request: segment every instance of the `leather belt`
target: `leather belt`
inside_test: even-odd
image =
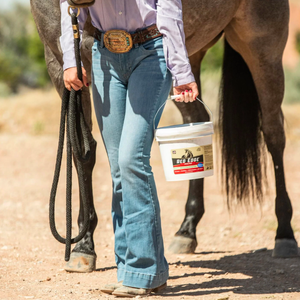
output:
[[[124,30],[110,30],[104,33],[96,28],[95,27],[94,38],[101,42],[103,35],[103,42],[106,48],[110,51],[114,53],[124,53],[128,52],[132,48],[134,44],[141,44],[146,42],[157,37],[162,36],[155,24],[144,29],[131,34]]]
[[[67,0],[69,5],[76,8],[83,8],[88,7],[94,5],[95,1],[96,0]]]

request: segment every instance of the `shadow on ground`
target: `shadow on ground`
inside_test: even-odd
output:
[[[246,253],[235,255],[227,255],[218,260],[205,260],[205,256],[198,261],[192,261],[180,262],[181,265],[189,267],[190,273],[186,273],[181,276],[170,276],[170,279],[175,280],[175,284],[167,288],[161,296],[170,296],[170,294],[178,296],[198,296],[210,294],[215,294],[227,292],[232,292],[236,294],[271,294],[295,292],[300,292],[300,258],[282,259],[275,259],[271,257],[273,251],[270,250],[259,253]],[[189,277],[199,276],[199,283],[195,284],[184,284],[176,285],[176,280],[184,277],[191,278]],[[208,269],[212,271],[205,272],[201,272],[201,268]],[[247,278],[241,279],[241,274]],[[239,274],[238,278],[234,278],[236,274]],[[192,270],[198,270],[195,272]]]

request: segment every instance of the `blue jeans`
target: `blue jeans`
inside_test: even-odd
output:
[[[164,256],[164,251],[160,215],[160,209],[152,169],[149,162],[151,148],[154,136],[153,127],[153,119],[158,109],[166,100],[171,87],[171,75],[166,65],[163,51],[162,38],[158,37],[141,45],[135,45],[129,52],[122,54],[112,53],[104,47],[101,42],[95,41],[93,48],[93,96],[96,115],[109,160],[113,186],[112,209],[112,215],[115,238],[115,257],[118,270],[118,281],[123,280],[123,285],[141,288],[155,288],[166,282],[168,278],[168,264]],[[160,118],[161,112],[156,119],[156,127]]]

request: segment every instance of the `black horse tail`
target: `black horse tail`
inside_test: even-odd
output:
[[[225,47],[220,95],[220,104],[219,119],[221,140],[222,162],[222,178],[226,188],[227,198],[227,203],[230,208],[231,201],[236,201],[248,204],[252,199],[252,202],[261,202],[263,194],[263,179],[265,179],[265,167],[264,160],[265,146],[262,133],[262,118],[259,100],[256,88],[250,71],[246,63],[240,54],[233,49],[225,39]]]

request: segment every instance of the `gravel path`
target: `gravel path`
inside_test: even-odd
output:
[[[95,129],[95,138],[99,141],[97,160],[94,175],[94,187],[95,203],[99,221],[95,234],[97,256],[97,271],[89,274],[72,274],[64,272],[64,247],[51,236],[48,223],[48,201],[56,154],[59,101],[53,90],[46,93],[36,92],[26,93],[24,97],[0,101],[0,277],[0,300],[34,299],[46,300],[55,299],[113,299],[114,297],[101,294],[98,288],[117,279],[113,251],[113,234],[110,216],[110,204],[111,186],[107,161],[98,131]],[[220,185],[219,175],[206,179],[205,192],[206,212],[198,227],[197,235],[198,245],[195,255],[178,255],[166,253],[170,266],[170,278],[167,288],[163,294],[151,296],[152,299],[210,299],[214,300],[229,299],[300,299],[300,259],[271,259],[271,250],[274,245],[276,222],[274,211],[274,184],[272,175],[265,201],[261,208],[256,206],[245,209],[237,207],[228,213]],[[161,204],[164,239],[167,248],[183,219],[188,183],[165,182],[158,147],[155,143],[152,155],[152,163]],[[300,204],[298,200],[300,193],[300,145],[299,118],[300,106],[289,106],[285,108],[287,121],[287,146],[285,154],[286,177],[288,190],[294,206],[293,226],[297,240],[300,241]],[[64,187],[62,182],[58,190],[57,219],[58,226],[62,233],[64,228]],[[74,221],[78,208],[77,186],[74,185]]]

